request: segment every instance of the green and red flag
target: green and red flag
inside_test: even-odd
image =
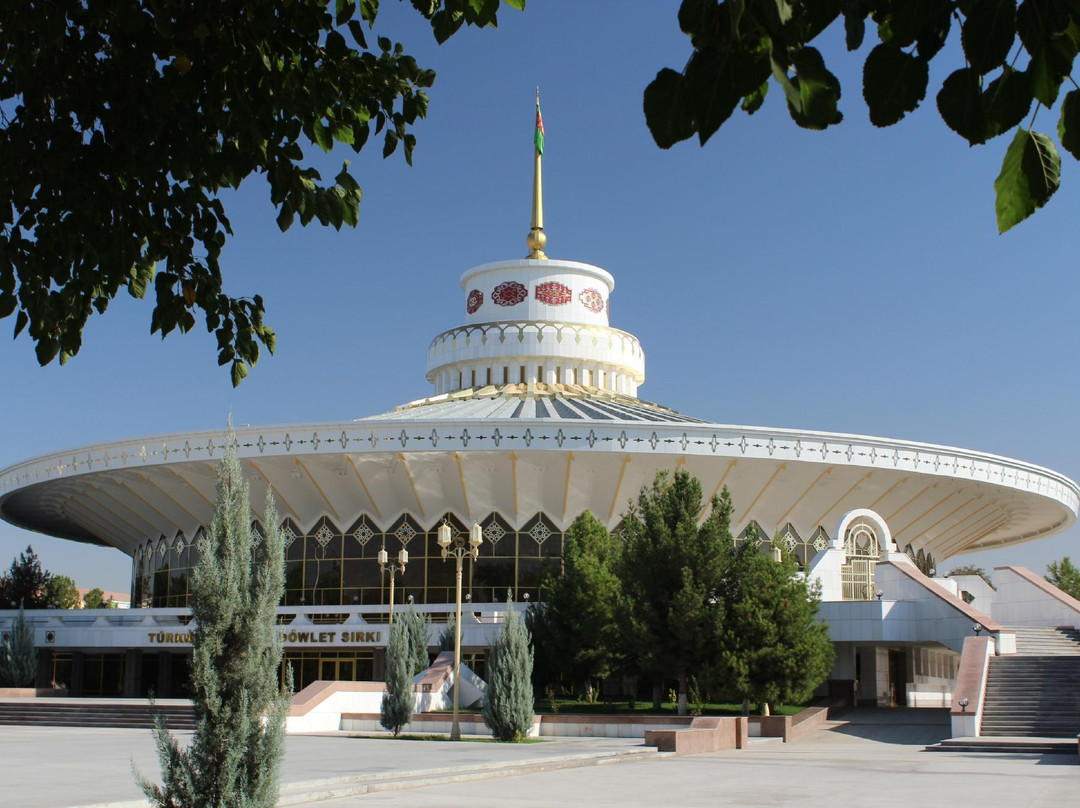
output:
[[[536,121],[534,138],[534,142],[537,153],[542,155],[544,150],[544,144],[545,134],[539,99],[537,99],[536,110]]]

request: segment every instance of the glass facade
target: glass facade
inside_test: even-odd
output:
[[[379,550],[385,548],[392,559],[403,547],[410,556],[404,573],[398,573],[395,582],[395,602],[404,603],[410,595],[419,603],[452,603],[455,599],[455,559],[443,560],[437,541],[437,527],[445,521],[455,534],[468,535],[468,526],[449,513],[425,531],[414,516],[406,512],[383,528],[366,513],[344,530],[324,516],[305,533],[289,518],[282,525],[285,542],[285,591],[282,605],[383,605],[389,602],[389,580],[376,563]],[[519,602],[527,594],[536,599],[544,575],[560,572],[563,536],[546,514],[536,513],[517,530],[499,513],[490,513],[480,521],[484,538],[477,561],[466,560],[463,569],[463,594],[471,595],[473,602],[504,602],[510,589]],[[191,541],[181,533],[169,540],[162,536],[139,547],[133,557],[132,605],[144,607],[182,607],[190,605],[190,574],[198,558],[199,532]],[[263,529],[257,522],[254,527],[260,537]]]

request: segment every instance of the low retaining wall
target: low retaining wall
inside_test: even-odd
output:
[[[689,716],[604,716],[544,714],[535,716],[529,737],[585,737],[644,738],[649,730],[688,730],[695,719]],[[417,713],[402,731],[413,733],[450,734],[452,715],[448,713]],[[341,716],[340,728],[345,731],[383,733],[378,713],[346,713]],[[463,734],[491,735],[479,713],[459,713],[459,726]]]
[[[69,694],[67,688],[34,688],[0,688],[0,698],[28,698],[51,697],[67,697]]]
[[[658,751],[675,753],[677,755],[690,755],[745,748],[748,743],[748,720],[744,717],[695,717],[689,728],[681,729],[655,730],[646,730],[644,738],[645,745],[657,747]]]

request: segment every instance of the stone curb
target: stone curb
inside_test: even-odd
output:
[[[403,790],[450,783],[515,776],[525,774],[670,757],[670,753],[661,753],[650,746],[630,749],[548,757],[539,759],[490,762],[473,766],[436,768],[398,772],[384,772],[344,777],[286,783],[281,786],[278,806],[302,805],[316,802],[377,792]],[[70,808],[149,808],[145,800],[124,801],[75,806]]]

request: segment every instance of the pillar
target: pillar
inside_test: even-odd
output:
[[[123,693],[124,697],[135,697],[139,696],[139,690],[142,666],[142,651],[139,649],[129,649],[125,651]]]

